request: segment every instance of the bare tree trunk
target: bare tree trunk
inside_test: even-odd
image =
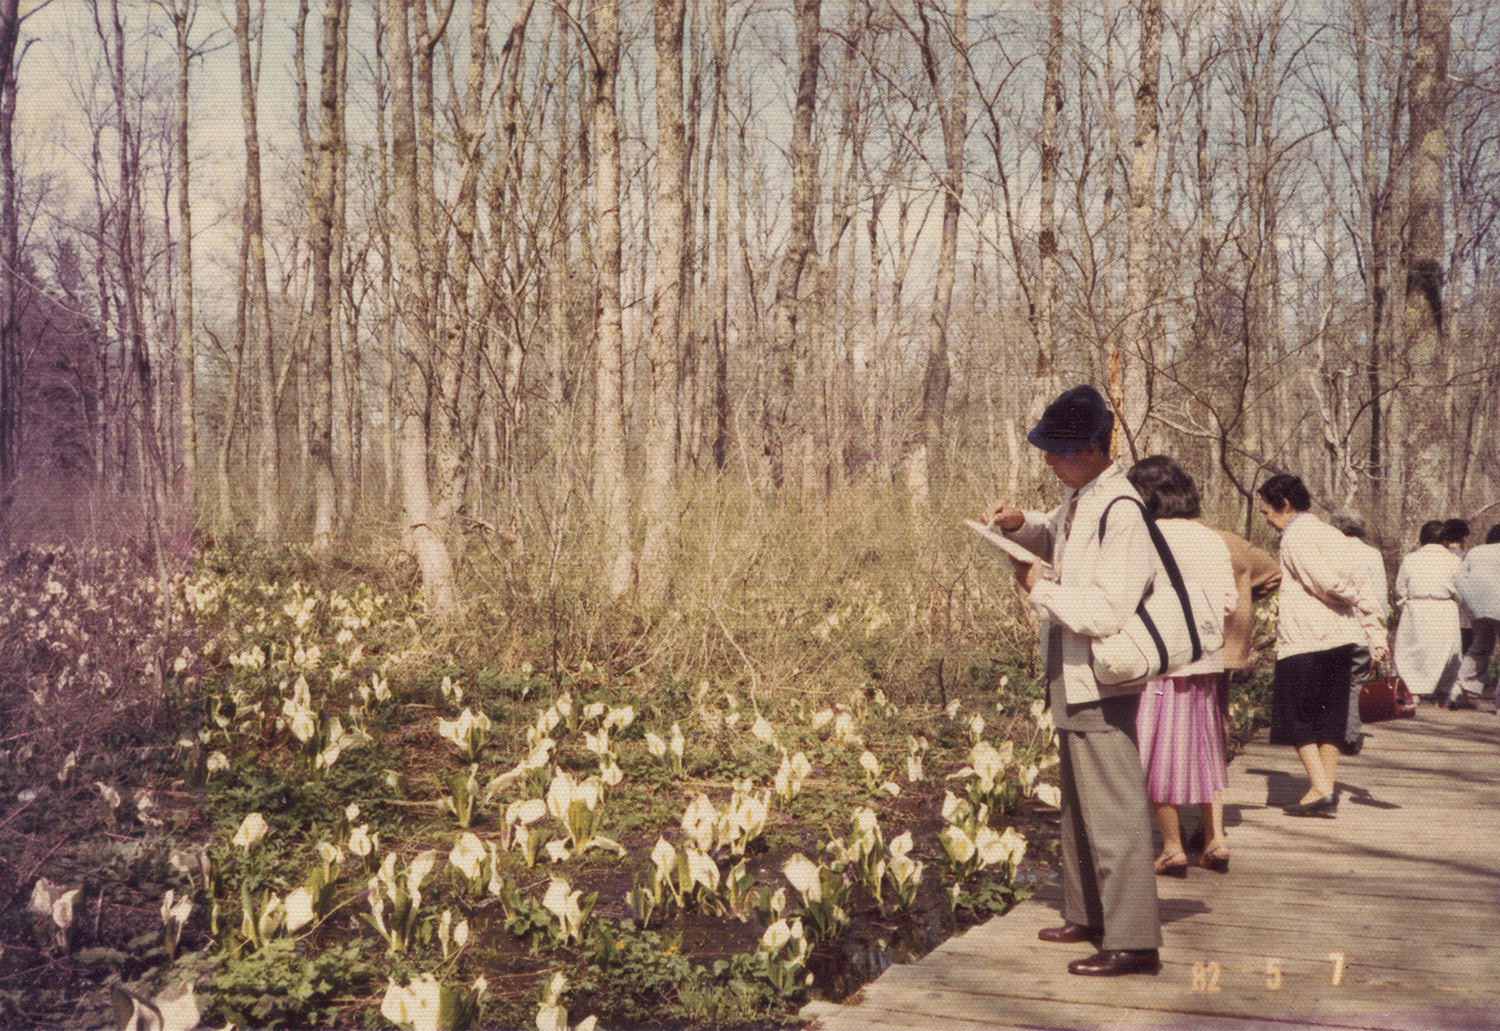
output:
[[[1101,179],[1102,193],[1096,233],[1103,238],[1102,247],[1096,242],[1084,250],[1091,317],[1095,338],[1108,345],[1108,394],[1118,410],[1123,403],[1122,370],[1116,316],[1119,240],[1117,213],[1120,198],[1119,169],[1126,161],[1120,122],[1122,73],[1117,69],[1117,51],[1121,46],[1120,14],[1116,8],[1116,0],[1097,0],[1105,34],[1101,78],[1098,59],[1077,62],[1079,97],[1098,79],[1098,111],[1107,132],[1107,145],[1098,159],[1092,162],[1089,171]],[[1091,224],[1085,190],[1075,190],[1076,215],[1081,226]],[[1116,445],[1122,434],[1117,420]]]
[[[116,425],[121,391],[116,385],[116,366],[118,347],[104,346],[99,360],[101,411],[95,443],[94,477],[100,488],[123,490],[123,461],[117,468],[110,462],[122,448],[117,442],[125,436]],[[112,342],[116,316],[108,271],[105,242],[108,233],[109,211],[104,179],[101,131],[96,129],[93,135],[90,160],[95,219],[95,236],[100,245],[96,247],[93,271],[98,302],[98,315],[102,343]]]
[[[632,586],[635,560],[631,548],[629,498],[625,466],[625,423],[623,407],[623,331],[621,293],[620,144],[616,92],[621,40],[617,0],[589,0],[589,25],[592,53],[596,245],[598,294],[595,457],[594,490],[604,552],[604,586],[613,598],[621,595]]]
[[[428,0],[413,0],[409,8],[413,42],[415,103],[416,107],[418,208],[423,220],[423,233],[430,242],[424,250],[424,270],[430,307],[429,315],[434,327],[434,343],[439,347],[439,358],[446,347],[443,341],[441,296],[446,284],[447,249],[442,243],[446,228],[439,220],[436,185],[436,133],[434,52],[456,5],[449,2],[443,10],[443,22],[434,29],[428,22]]]
[[[306,428],[306,459],[313,490],[315,548],[331,546],[333,528],[347,526],[352,516],[352,497],[357,485],[350,449],[357,434],[351,406],[346,353],[341,335],[345,326],[342,312],[345,293],[346,186],[347,142],[344,129],[347,93],[348,0],[341,0],[337,14],[337,54],[333,71],[335,79],[334,115],[337,137],[333,144],[333,191],[329,199],[329,334],[327,378],[331,381],[327,437],[329,478],[324,482],[317,467],[323,462],[318,398],[323,360],[316,350],[318,312],[310,312],[309,356],[305,365],[309,403],[298,406],[299,429]],[[309,293],[316,293],[315,240],[318,234],[316,191],[319,173],[319,144],[312,136],[308,117],[309,91],[306,70],[306,26],[310,0],[301,0],[296,20],[295,67],[299,134],[303,145],[305,190],[308,200],[309,277],[313,282]],[[332,484],[331,516],[319,510],[327,503],[327,482]],[[357,314],[349,312],[352,339],[357,339]],[[328,530],[319,529],[326,517]],[[328,70],[321,69],[325,83]]]
[[[246,333],[248,295],[249,243],[247,235],[241,233],[237,268],[236,303],[233,330],[233,367],[231,375],[229,400],[225,407],[223,428],[216,456],[216,475],[219,498],[218,513],[224,527],[231,528],[235,523],[232,486],[230,474],[230,460],[244,388],[247,344]]]
[[[552,118],[558,141],[553,190],[557,201],[557,210],[552,218],[548,255],[548,303],[549,327],[546,356],[547,380],[546,428],[554,482],[562,483],[568,461],[569,433],[568,405],[576,411],[580,385],[568,358],[572,336],[568,325],[571,273],[570,231],[573,206],[569,201],[574,172],[571,119],[570,90],[558,89],[557,94],[557,114]],[[570,31],[560,31],[554,78],[559,83],[567,82],[570,66]],[[568,12],[563,4],[557,4],[554,21],[560,27],[565,25]],[[574,389],[568,390],[570,374],[574,375]]]
[[[705,81],[711,65],[702,0],[692,0],[687,19],[691,28],[684,46],[686,66],[685,105],[685,170],[689,187],[684,197],[683,317],[685,324],[679,371],[681,387],[678,457],[678,469],[699,469],[706,464],[705,452],[712,411],[712,261],[709,248],[712,237],[713,199],[712,168],[714,145],[710,95],[705,97]],[[705,128],[704,113],[709,110],[709,122]]]
[[[258,60],[252,51],[250,0],[236,0],[235,34],[238,45],[241,87],[242,115],[246,137],[245,222],[244,231],[248,239],[250,256],[246,331],[253,359],[257,409],[257,431],[255,442],[258,457],[255,496],[255,534],[264,538],[273,538],[280,532],[280,458],[276,406],[277,371],[271,326],[264,237],[257,104],[258,75],[255,69]]]
[[[1057,294],[1058,259],[1059,244],[1056,225],[1056,195],[1060,150],[1058,126],[1062,105],[1061,76],[1063,37],[1062,0],[1048,0],[1048,38],[1045,63],[1042,117],[1040,203],[1039,264],[1035,325],[1037,352],[1035,365],[1036,397],[1027,412],[1029,422],[1034,422],[1041,416],[1041,407],[1057,393],[1055,366],[1056,354],[1054,311]]]
[[[709,263],[700,252],[700,239],[706,240],[708,211],[707,156],[699,157],[699,128],[702,122],[703,34],[699,30],[682,46],[685,64],[683,99],[684,144],[683,177],[685,187],[677,202],[683,207],[683,229],[681,273],[681,331],[677,365],[676,467],[680,469],[696,468],[700,460],[704,413],[705,378],[703,368],[703,346],[706,336],[701,296],[707,282]],[[702,23],[699,0],[693,0],[690,19],[696,29]]]
[[[480,405],[480,352],[488,334],[475,318],[484,286],[475,273],[479,270],[478,191],[486,117],[485,92],[485,69],[489,56],[489,33],[486,3],[472,4],[469,28],[469,55],[462,106],[456,120],[460,185],[453,216],[455,235],[451,292],[455,322],[449,345],[457,350],[452,362],[457,371],[452,385],[457,394],[447,402],[452,405],[455,438],[464,442],[453,454],[472,454]],[[470,462],[459,461],[451,472],[454,501],[461,504],[475,486],[470,478]],[[531,4],[526,3],[523,17],[529,15]]]
[[[1139,52],[1140,72],[1135,97],[1135,127],[1130,182],[1126,299],[1120,341],[1111,350],[1111,368],[1119,367],[1122,352],[1131,348],[1122,365],[1120,391],[1113,399],[1118,410],[1117,443],[1121,432],[1133,458],[1148,453],[1150,437],[1145,425],[1150,405],[1151,379],[1155,357],[1148,331],[1147,311],[1151,296],[1151,271],[1155,214],[1155,181],[1159,131],[1158,104],[1162,31],[1162,0],[1143,0],[1140,6]]]
[[[433,461],[429,476],[433,523],[446,529],[454,525],[462,499],[460,492],[465,455],[458,408],[462,366],[456,328],[444,303],[445,290],[451,295],[447,271],[447,227],[436,189],[436,132],[434,54],[455,6],[451,3],[442,8],[442,21],[436,26],[429,25],[426,0],[413,0],[410,9],[413,39],[415,105],[417,217],[420,221],[422,272],[427,309],[426,317],[431,348],[427,361],[429,374],[428,447]]]
[[[525,352],[519,329],[524,316],[524,300],[509,271],[520,267],[522,180],[521,126],[525,113],[522,96],[525,36],[532,4],[523,5],[502,48],[499,157],[491,176],[488,201],[492,238],[488,248],[489,288],[484,293],[477,321],[496,342],[488,348],[499,356],[485,359],[499,366],[497,398],[500,420],[498,466],[506,484],[513,484],[518,468],[518,449],[524,413],[521,385]]]
[[[1384,345],[1389,332],[1387,313],[1389,298],[1390,227],[1398,152],[1396,148],[1396,124],[1405,94],[1405,67],[1397,61],[1400,71],[1390,87],[1394,101],[1389,119],[1389,138],[1385,153],[1386,167],[1382,172],[1377,148],[1379,135],[1369,44],[1374,29],[1369,0],[1357,0],[1352,6],[1355,18],[1352,30],[1361,137],[1359,207],[1359,229],[1368,258],[1364,274],[1368,312],[1366,374],[1370,421],[1367,461],[1371,487],[1371,521],[1380,524],[1385,504],[1388,455],[1384,452],[1385,414],[1389,409],[1382,382],[1385,374]]]
[[[0,526],[12,501],[11,490],[19,472],[22,397],[21,382],[21,352],[17,322],[19,279],[17,275],[19,252],[18,187],[13,148],[13,126],[16,112],[18,57],[16,53],[21,19],[18,0],[0,0]]]
[[[644,600],[659,604],[668,592],[671,555],[676,536],[674,494],[679,411],[677,401],[682,315],[685,229],[686,155],[683,102],[683,45],[685,0],[655,0],[656,94],[658,140],[657,152],[655,305],[649,347],[649,376],[644,479],[641,506],[644,534],[639,564],[639,579]]]
[[[340,135],[338,100],[338,81],[340,30],[343,0],[324,0],[320,97],[320,122],[314,179],[309,185],[311,274],[312,286],[309,372],[312,416],[310,456],[314,506],[313,545],[315,553],[328,553],[334,545],[338,507],[338,486],[333,453],[334,419],[333,404],[334,382],[335,314],[334,267],[337,260],[332,251],[336,197],[337,150]]]
[[[1039,228],[1036,283],[1030,294],[1035,348],[1032,392],[1022,411],[1022,422],[1029,427],[1039,420],[1046,404],[1058,393],[1056,312],[1058,295],[1059,245],[1057,222],[1057,193],[1060,153],[1059,124],[1062,107],[1062,65],[1065,40],[1061,0],[1048,0],[1048,31],[1045,49],[1040,150]],[[1011,475],[1018,475],[1022,465],[1028,478],[1044,472],[1044,455],[1029,446],[1011,454]],[[1007,419],[1006,430],[1014,437],[1014,428]],[[1020,277],[1019,253],[1016,274]]]
[[[398,323],[392,262],[395,254],[391,225],[395,222],[391,184],[388,139],[389,82],[387,76],[388,62],[383,58],[387,31],[381,4],[372,5],[374,29],[372,37],[376,151],[381,158],[377,172],[377,208],[373,231],[382,256],[376,285],[378,313],[377,320],[382,374],[379,402],[382,417],[379,442],[384,504],[392,508],[398,504],[401,482],[398,440],[400,419],[399,378],[402,360],[397,330]]]
[[[196,7],[195,0],[181,0],[181,7],[174,1],[168,12],[174,26],[178,59],[176,145],[180,244],[178,250],[180,296],[179,305],[179,360],[181,364],[180,408],[183,462],[177,492],[187,520],[194,519],[198,486],[198,449],[196,407],[196,366],[192,211],[190,200],[190,119],[189,94],[191,62],[196,55],[190,41]]]
[[[1221,497],[1225,488],[1229,455],[1226,445],[1229,420],[1238,420],[1242,412],[1243,381],[1233,375],[1232,361],[1225,358],[1219,321],[1215,316],[1215,305],[1220,294],[1217,267],[1217,221],[1214,215],[1215,179],[1210,150],[1213,104],[1212,83],[1201,81],[1202,75],[1193,88],[1195,146],[1193,162],[1199,223],[1195,252],[1194,318],[1189,353],[1195,358],[1201,357],[1205,379],[1233,383],[1228,392],[1239,397],[1225,398],[1219,393],[1221,407],[1212,408],[1210,446],[1212,458],[1206,497]],[[1199,49],[1201,55],[1211,43],[1200,40]],[[1233,412],[1227,420],[1221,413],[1225,407]],[[1219,373],[1221,366],[1229,371],[1221,381]]]
[[[882,388],[879,374],[882,367],[885,349],[881,326],[881,277],[883,265],[883,253],[880,246],[880,230],[886,190],[877,188],[872,194],[867,225],[867,240],[870,253],[868,278],[869,334],[861,376],[860,388],[863,404],[862,418],[871,442],[872,460],[872,476],[879,482],[886,482],[890,466],[889,437],[892,431],[892,424],[882,403]]]
[[[726,29],[728,0],[710,0],[709,30],[714,70],[713,119],[717,155],[712,340],[713,361],[712,380],[713,411],[712,450],[714,467],[723,471],[727,462],[730,418],[728,376],[729,278],[729,145],[727,99],[728,50]]]
[[[396,274],[402,291],[401,322],[405,348],[399,448],[402,488],[410,539],[421,572],[424,598],[429,615],[441,620],[455,616],[459,606],[451,559],[444,538],[445,526],[435,525],[428,478],[427,383],[437,343],[432,338],[427,280],[423,263],[425,250],[424,229],[418,197],[418,144],[412,77],[412,53],[409,36],[409,8],[413,0],[388,0],[386,34],[392,98],[392,168],[393,198],[398,216],[394,237]]]
[[[358,461],[361,424],[358,420],[364,406],[352,403],[360,381],[359,306],[353,303],[348,290],[350,278],[345,265],[347,239],[348,151],[347,118],[350,0],[341,0],[336,78],[336,114],[337,140],[335,149],[334,202],[330,268],[334,314],[332,339],[333,415],[332,458],[337,491],[337,525],[347,529],[353,517],[354,500],[360,487]]]
[[[1448,511],[1452,500],[1452,483],[1448,464],[1449,432],[1442,419],[1445,392],[1438,358],[1445,353],[1444,264],[1444,174],[1447,152],[1446,119],[1448,66],[1452,0],[1417,0],[1407,147],[1409,186],[1408,229],[1404,257],[1405,291],[1402,327],[1405,354],[1412,378],[1401,402],[1406,409],[1405,428],[1411,483],[1424,485],[1430,492],[1433,511]]]
[[[810,434],[806,384],[800,382],[800,355],[804,348],[798,337],[798,293],[805,267],[814,250],[814,226],[816,215],[816,156],[813,143],[819,61],[820,0],[794,0],[799,76],[794,107],[790,148],[793,174],[789,232],[780,267],[774,301],[772,381],[766,384],[767,411],[765,420],[773,483],[781,487],[788,479],[800,483],[803,470],[787,468],[794,456],[804,455],[809,449],[805,438]]]
[[[948,349],[949,322],[955,281],[959,228],[964,180],[964,152],[967,135],[968,69],[967,50],[967,0],[953,2],[951,35],[952,59],[951,84],[946,100],[940,78],[939,63],[931,37],[931,23],[925,0],[917,0],[916,7],[922,29],[917,39],[928,81],[938,105],[945,155],[942,226],[930,323],[919,429],[915,448],[907,463],[911,503],[923,509],[928,505],[933,450],[941,447],[951,370]]]
[[[158,565],[164,558],[158,534],[168,516],[164,457],[159,436],[158,395],[142,310],[142,290],[137,255],[140,251],[137,230],[140,165],[140,127],[131,123],[127,89],[125,27],[117,0],[110,0],[109,25],[102,24],[96,0],[95,19],[110,71],[114,93],[119,177],[115,217],[116,241],[126,359],[130,362],[130,377],[137,391],[138,406],[131,421],[135,434],[137,466],[145,526]]]

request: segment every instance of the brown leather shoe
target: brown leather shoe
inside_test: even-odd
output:
[[[1038,938],[1043,941],[1054,943],[1077,943],[1089,941],[1096,941],[1102,937],[1102,932],[1096,929],[1066,921],[1061,927],[1045,928],[1038,932]]]
[[[1103,950],[1093,956],[1070,963],[1068,969],[1071,974],[1094,976],[1116,976],[1132,974],[1158,974],[1161,968],[1158,950],[1146,950]]]

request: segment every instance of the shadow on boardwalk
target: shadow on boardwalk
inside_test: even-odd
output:
[[[1500,1029],[1500,718],[1488,711],[1449,712],[1423,707],[1416,718],[1372,727],[1363,752],[1339,765],[1340,807],[1334,819],[1297,819],[1279,810],[1305,791],[1305,775],[1293,751],[1256,741],[1232,764],[1225,803],[1233,863],[1225,876],[1193,868],[1187,881],[1159,878],[1164,943],[1160,976],[1095,979],[1068,975],[1065,965],[1091,948],[1043,944],[1035,933],[1059,921],[1060,891],[1053,885],[1008,913],[947,942],[919,962],[892,968],[841,1005],[812,1002],[801,1013],[817,1031],[866,1031],[883,1028],[1150,1028],[1205,1029],[1313,1027],[1371,1029]]]

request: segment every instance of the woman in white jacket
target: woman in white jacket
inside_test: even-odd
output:
[[[1419,532],[1419,547],[1403,558],[1394,583],[1400,614],[1394,641],[1395,668],[1413,694],[1441,705],[1449,703],[1459,669],[1461,649],[1461,627],[1456,580],[1462,561],[1444,545],[1444,521],[1434,520],[1424,523]]]
[[[1206,838],[1199,865],[1220,872],[1228,872],[1229,850],[1225,839],[1220,794],[1227,784],[1224,738],[1217,696],[1224,665],[1222,648],[1165,677],[1149,682],[1142,693],[1137,719],[1137,734],[1153,813],[1162,836],[1162,848],[1154,865],[1158,875],[1186,876],[1188,861],[1182,839],[1177,805],[1198,805]],[[1126,474],[1162,533],[1187,583],[1198,585],[1216,607],[1219,621],[1236,608],[1238,593],[1229,550],[1221,535],[1200,522],[1201,501],[1195,482],[1171,457],[1158,455],[1141,460]]]
[[[1308,774],[1310,786],[1299,802],[1283,807],[1292,816],[1332,816],[1338,805],[1335,777],[1338,759],[1346,736],[1354,646],[1367,641],[1374,664],[1384,662],[1388,653],[1386,630],[1359,561],[1340,532],[1311,514],[1311,496],[1302,480],[1287,473],[1271,477],[1257,489],[1261,514],[1281,535],[1279,558],[1283,574],[1280,588],[1276,666],[1272,689],[1270,744],[1294,746]]]

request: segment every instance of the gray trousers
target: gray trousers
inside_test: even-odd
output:
[[[1059,730],[1062,817],[1060,832],[1065,921],[1103,930],[1102,949],[1159,949],[1162,940],[1154,866],[1153,824],[1146,796],[1142,766],[1135,740],[1124,731],[1113,727],[1098,731]]]
[[[1461,659],[1454,695],[1457,699],[1460,690],[1478,695],[1483,694],[1491,657],[1495,647],[1500,621],[1481,617],[1474,617],[1471,640]]]
[[[1355,645],[1351,656],[1352,664],[1349,710],[1346,725],[1346,742],[1351,745],[1358,745],[1362,738],[1362,725],[1359,713],[1359,700],[1363,684],[1372,677],[1373,672],[1370,652],[1367,645]]]
[[[1154,824],[1147,798],[1143,768],[1135,736],[1139,696],[1122,695],[1083,705],[1067,705],[1061,670],[1061,627],[1051,626],[1048,654],[1048,702],[1059,736],[1061,808],[1060,837],[1065,921],[1103,931],[1101,947],[1108,950],[1157,949],[1162,941],[1154,865]]]

